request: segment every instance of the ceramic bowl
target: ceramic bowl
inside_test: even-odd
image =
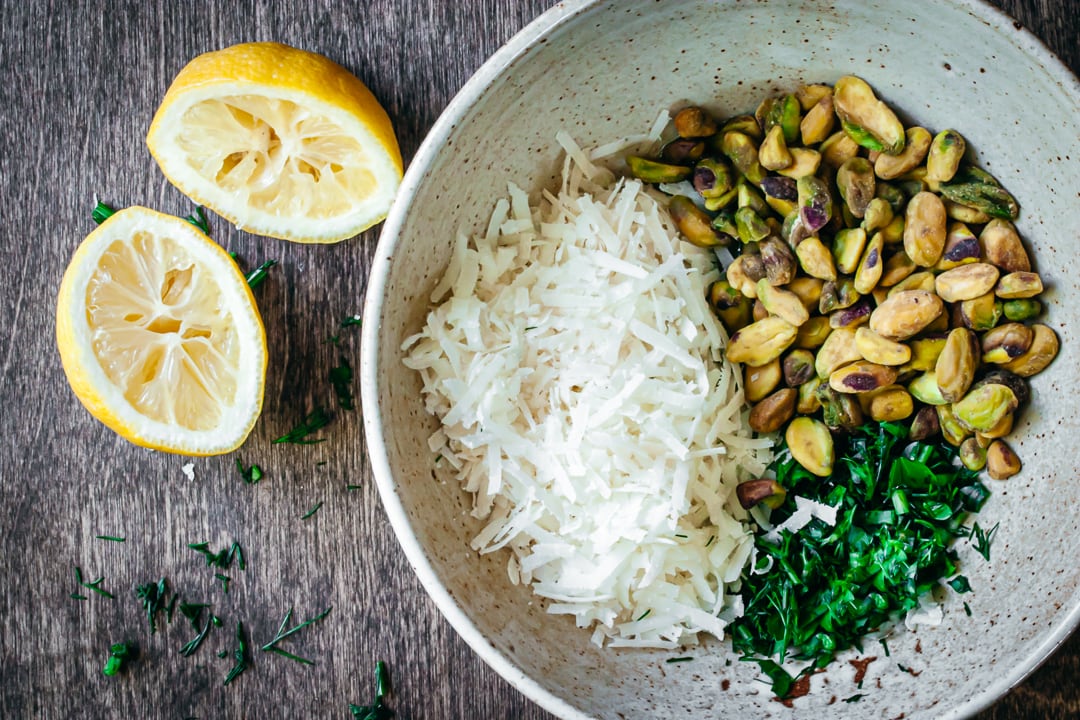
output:
[[[447,619],[484,660],[535,702],[564,718],[748,717],[821,718],[955,718],[975,713],[1022,679],[1070,633],[1080,617],[1080,511],[1075,452],[1078,441],[1077,321],[1080,314],[1080,274],[1076,218],[1080,217],[1080,83],[1030,34],[990,7],[971,0],[697,1],[560,2],[494,55],[450,104],[413,160],[382,234],[369,282],[364,320],[362,383],[368,450],[386,511],[418,576]],[[962,542],[959,551],[974,593],[947,605],[944,623],[895,636],[887,659],[876,641],[865,649],[874,657],[861,690],[853,684],[847,652],[790,709],[776,702],[754,664],[740,663],[724,641],[693,649],[693,662],[666,664],[671,652],[598,649],[568,617],[546,615],[543,603],[507,580],[506,554],[479,556],[468,547],[480,524],[468,514],[470,500],[450,474],[441,474],[425,441],[438,425],[424,410],[418,376],[402,365],[401,341],[423,325],[431,291],[447,265],[454,233],[480,231],[509,180],[535,193],[555,184],[560,152],[554,133],[565,128],[585,147],[648,130],[660,110],[703,103],[721,117],[753,110],[762,97],[815,81],[832,82],[844,74],[859,74],[911,124],[960,130],[982,166],[999,177],[1023,205],[1018,225],[1048,286],[1048,318],[1064,347],[1054,364],[1033,382],[1033,401],[1015,432],[1013,445],[1024,462],[1023,472],[1007,482],[991,482],[994,495],[979,520],[987,528],[1001,522],[989,564]],[[857,704],[838,701],[862,692]]]

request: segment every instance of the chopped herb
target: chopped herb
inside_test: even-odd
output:
[[[327,461],[320,461],[316,463],[317,468],[318,467],[322,467],[327,465],[328,464]]]
[[[707,542],[706,541],[705,547],[709,547],[715,540],[715,536],[710,536],[710,537]]]
[[[159,581],[137,586],[135,590],[136,597],[140,600],[146,612],[151,634],[156,634],[156,614],[165,608],[166,580],[162,577]]]
[[[843,702],[848,703],[852,703],[857,702],[863,698],[865,694],[857,694],[843,699]]]
[[[908,427],[898,423],[870,423],[846,436],[836,436],[834,473],[824,479],[806,472],[781,446],[772,467],[789,500],[770,517],[775,526],[794,513],[796,496],[837,508],[835,526],[815,518],[796,534],[785,532],[773,543],[760,533],[754,542],[760,559],[772,559],[771,570],[743,576],[744,614],[731,623],[733,646],[747,660],[757,662],[773,682],[773,692],[784,699],[795,680],[771,659],[785,660],[789,655],[810,661],[809,672],[827,666],[841,650],[860,645],[863,637],[917,606],[919,598],[940,585],[940,579],[955,576],[958,567],[954,541],[969,534],[963,522],[980,508],[990,494],[974,472],[953,463],[958,450],[940,440],[908,443]]]
[[[640,621],[644,619],[651,613],[651,609],[647,609],[646,611],[639,616],[636,620],[636,621]]]
[[[207,542],[187,544],[189,548],[203,555],[206,559],[207,565],[223,569],[227,569],[231,566],[234,556],[239,555],[239,561],[240,569],[244,569],[242,552],[238,543],[234,542],[228,547],[216,553],[211,550]]]
[[[680,657],[676,658],[668,658],[665,662],[669,664],[676,663],[688,662],[693,660],[693,657]]]
[[[178,608],[182,616],[187,619],[195,630],[199,630],[199,621],[203,610],[211,606],[206,603],[181,603]]]
[[[972,616],[972,612],[967,602],[963,602],[963,607],[967,616],[970,617]]]
[[[238,647],[233,653],[236,663],[224,679],[223,685],[227,685],[243,672],[249,665],[246,652],[246,645],[244,640],[242,623],[238,621],[236,635]]]
[[[383,700],[391,691],[390,680],[386,665],[383,661],[377,661],[375,670],[376,682],[376,690],[374,702],[367,706],[359,706],[350,704],[349,708],[355,720],[388,720],[394,717],[394,712],[383,704]]]
[[[880,638],[879,642],[882,646],[885,657],[890,657],[890,650],[888,646],[887,640],[884,638]]]
[[[976,551],[983,556],[986,561],[990,562],[990,548],[1000,524],[996,524],[991,530],[985,532],[976,521],[972,528],[970,537],[975,538],[974,546]]]
[[[223,594],[228,594],[228,589],[231,578],[228,576],[219,573],[215,575],[215,579],[216,578],[222,582],[223,590]]]
[[[235,557],[239,568],[242,571],[246,570],[246,565],[242,550],[238,543],[234,542],[233,543],[230,549],[232,553]]]
[[[319,501],[318,503],[311,508],[308,512],[303,515],[301,519],[304,520],[308,519],[314,515],[321,507],[323,505],[323,501]]]
[[[103,581],[104,577],[99,577],[98,579],[88,583],[84,581],[81,570],[77,565],[74,569],[77,583],[81,586],[89,589],[112,600],[115,596],[99,586]]]
[[[218,616],[214,615],[211,616],[211,621],[215,626],[220,627],[222,624],[222,622]]]
[[[344,355],[340,355],[340,365],[329,370],[329,380],[333,387],[340,407],[346,410],[354,410],[354,404],[350,386],[353,379],[353,371]]]
[[[88,600],[87,596],[77,593],[71,593],[70,596],[71,599],[81,600],[86,601],[84,600]]]
[[[223,650],[216,654],[220,658],[225,658],[227,654],[227,652]]]
[[[179,599],[179,594],[174,592],[170,601],[166,609],[166,617],[167,623],[171,624],[176,606]]]
[[[212,624],[209,618],[200,629],[197,624],[198,617],[201,613],[202,608],[209,607],[206,605],[198,605],[198,614],[189,618],[197,632],[197,636],[185,644],[180,650],[180,654],[185,657],[189,657],[196,651],[208,634],[211,628]]]
[[[182,218],[197,228],[205,234],[209,235],[210,231],[207,219],[204,210],[203,206],[197,206],[195,212]]]
[[[253,485],[258,483],[263,478],[264,472],[258,464],[252,464],[249,468],[245,469],[240,459],[236,457],[236,466],[244,481],[248,484]]]
[[[305,664],[311,665],[315,662],[294,655],[276,647],[277,643],[304,628],[325,618],[330,612],[333,607],[328,607],[325,611],[311,619],[305,621],[290,629],[286,630],[286,626],[291,618],[293,610],[291,607],[284,617],[275,637],[260,648],[264,651],[273,652]]]
[[[340,326],[341,329],[345,329],[351,326],[360,326],[362,323],[362,319],[360,315],[351,315],[353,316],[348,316],[341,321]],[[340,340],[340,335],[332,335],[327,338],[327,342],[338,345]]]
[[[122,537],[102,535],[98,535],[94,538],[109,541],[122,543],[126,541],[126,538]]]
[[[436,456],[434,460],[435,464],[437,464],[443,459],[443,455],[441,453]]]
[[[362,489],[362,487],[364,486],[360,485],[351,484],[346,486],[347,491],[354,491]]]
[[[967,578],[962,575],[958,575],[947,583],[954,591],[960,594],[971,592],[970,584]]]
[[[308,440],[307,436],[315,432],[329,424],[333,418],[324,408],[319,407],[313,411],[299,424],[287,433],[272,442],[276,443],[313,444],[325,441],[323,439]]]
[[[104,202],[98,201],[92,212],[92,218],[95,223],[100,224],[110,217],[115,214],[116,210]]]
[[[110,648],[110,655],[103,669],[103,674],[111,677],[118,673],[126,659],[132,655],[132,648],[126,643],[122,643],[113,644]]]
[[[246,275],[246,280],[250,288],[254,289],[266,279],[269,270],[273,267],[278,264],[278,261],[272,259],[264,262],[254,270],[250,272]]]

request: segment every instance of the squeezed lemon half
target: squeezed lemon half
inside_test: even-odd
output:
[[[267,358],[265,332],[251,290],[233,259],[206,235],[184,220],[137,206],[118,211],[84,239],[68,265],[60,287],[57,306],[57,342],[64,370],[74,393],[92,415],[132,443],[160,450],[194,455],[227,453],[241,445],[261,413]]]
[[[355,235],[385,218],[402,177],[402,159],[389,117],[367,87],[344,68],[320,55],[276,43],[247,43],[198,56],[178,73],[157,111],[147,135],[147,145],[166,177],[189,198],[214,210],[241,229],[257,234],[306,243],[333,243]]]

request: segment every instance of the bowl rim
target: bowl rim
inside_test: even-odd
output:
[[[424,588],[446,620],[485,663],[531,701],[564,720],[594,720],[588,715],[552,693],[524,672],[483,635],[440,580],[425,551],[414,534],[409,517],[399,497],[384,438],[384,422],[378,403],[380,380],[378,373],[380,321],[391,263],[414,199],[426,176],[425,170],[475,103],[519,58],[571,20],[604,4],[607,0],[563,0],[537,16],[486,60],[446,105],[411,160],[381,231],[369,274],[362,317],[360,380],[366,446],[371,469],[385,511],[407,559]],[[952,720],[969,717],[987,708],[1035,671],[1080,626],[1080,603],[1076,603],[1023,662],[1012,667],[975,695],[941,715],[942,720]],[[1080,80],[1040,38],[1004,11],[984,0],[945,0],[985,21],[992,31],[1018,36],[1015,44],[1038,61],[1067,94],[1080,102]]]

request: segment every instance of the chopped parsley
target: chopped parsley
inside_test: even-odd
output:
[[[209,236],[210,232],[209,225],[204,210],[203,206],[197,206],[193,213],[182,218],[204,233]]]
[[[329,380],[334,389],[337,399],[339,407],[346,410],[354,410],[354,404],[351,389],[351,385],[353,378],[353,371],[345,356],[340,355],[340,365],[329,370]]]
[[[253,464],[246,469],[240,459],[236,457],[236,466],[245,483],[252,485],[256,484],[263,478],[264,473],[259,465]]]
[[[268,275],[268,271],[273,267],[278,264],[277,260],[272,259],[264,262],[255,269],[246,274],[245,278],[250,288],[254,289],[262,283]]]
[[[844,649],[860,646],[862,638],[917,606],[920,597],[957,573],[957,556],[952,544],[969,533],[964,520],[979,510],[990,493],[972,471],[953,463],[958,451],[942,441],[907,443],[907,428],[899,423],[871,423],[846,436],[837,436],[833,475],[823,479],[804,470],[781,445],[772,467],[789,500],[772,514],[771,522],[778,525],[793,513],[795,495],[837,508],[834,527],[816,518],[797,533],[783,532],[776,544],[759,535],[755,541],[759,558],[773,560],[769,571],[743,576],[744,614],[731,624],[733,645],[745,661],[756,662],[773,681],[773,692],[784,699],[795,680],[773,660],[791,657],[811,663],[802,675],[826,666]],[[959,592],[970,590],[966,579],[959,575],[950,583]]]
[[[114,208],[103,202],[97,201],[96,205],[92,211],[92,218],[95,223],[100,224],[117,212]]]
[[[157,629],[156,620],[157,613],[165,609],[166,583],[165,577],[156,582],[152,582],[135,587],[135,596],[142,604],[146,612],[151,634],[155,634]]]
[[[377,660],[375,669],[376,683],[375,700],[368,706],[359,706],[350,704],[349,708],[355,720],[388,720],[394,717],[394,712],[383,704],[383,700],[391,691],[389,675],[385,663]]]
[[[261,647],[263,651],[273,652],[306,665],[314,665],[313,661],[295,655],[276,646],[279,642],[308,626],[325,618],[330,612],[333,607],[329,607],[322,613],[287,630],[285,629],[292,616],[293,608],[289,609],[283,619],[275,636],[272,640]]]
[[[121,642],[114,644],[110,647],[110,655],[103,669],[103,674],[107,676],[115,676],[121,668],[125,660],[129,658],[132,654],[132,648],[126,643]]]
[[[236,663],[224,679],[223,685],[228,685],[249,666],[246,650],[246,644],[243,635],[243,628],[242,623],[238,621],[237,625],[236,636],[238,647],[233,653]]]
[[[314,444],[324,442],[326,439],[308,439],[309,435],[321,429],[330,423],[333,418],[324,408],[319,407],[314,410],[300,423],[286,434],[273,441],[274,444],[284,443],[301,444]]]
[[[79,585],[108,598],[114,599],[114,595],[100,587],[104,578],[100,577],[92,582],[86,582],[82,575],[81,569],[76,565],[74,569],[76,580]]]

